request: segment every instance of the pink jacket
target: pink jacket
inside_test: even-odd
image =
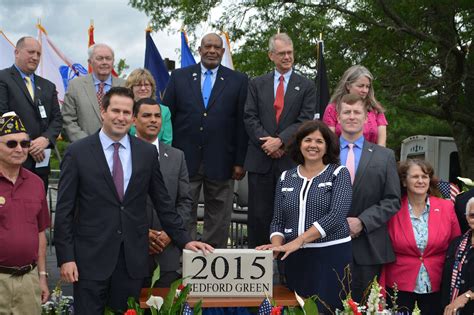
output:
[[[459,224],[455,214],[453,203],[451,201],[431,196],[429,198],[430,206],[428,224],[428,242],[423,254],[419,250],[416,243],[408,208],[408,198],[404,196],[401,202],[401,209],[388,223],[388,229],[396,257],[396,261],[392,263],[385,265],[384,269],[385,283],[387,287],[392,287],[395,282],[399,290],[410,292],[414,291],[416,284],[416,280],[422,261],[426,268],[431,282],[432,292],[439,291],[446,251],[450,243],[453,239],[461,234]]]

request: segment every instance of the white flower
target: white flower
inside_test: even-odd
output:
[[[457,179],[461,181],[466,185],[470,186],[474,186],[474,181],[473,181],[470,179],[469,178],[457,177]]]
[[[300,297],[295,291],[295,295],[296,299],[301,307],[303,310],[304,308],[305,303],[302,297]]]
[[[146,304],[150,307],[153,307],[157,309],[157,310],[161,310],[160,309],[164,302],[163,298],[159,296],[155,296],[151,295],[147,301],[146,300]]]

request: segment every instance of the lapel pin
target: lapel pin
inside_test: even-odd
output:
[[[197,76],[197,73],[193,73],[192,75],[193,77]]]
[[[196,76],[195,78],[194,76],[193,80],[197,80]]]
[[[369,153],[370,152],[373,152],[373,149],[372,148],[368,148]]]
[[[441,211],[437,208],[434,209],[435,212],[438,212]]]
[[[40,86],[36,86],[37,91],[38,90],[41,90],[41,87]]]
[[[165,151],[164,156],[167,157],[168,157],[168,155]]]
[[[5,197],[1,196],[0,197],[0,206],[3,206],[6,202],[6,201]]]
[[[224,81],[224,78],[222,77],[220,77],[220,80]]]
[[[301,89],[299,88],[301,87],[297,86],[296,85],[295,90],[299,91]]]

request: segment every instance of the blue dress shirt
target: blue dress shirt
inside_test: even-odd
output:
[[[276,94],[277,88],[279,84],[280,76],[283,74],[279,73],[275,68],[274,75],[274,97],[276,97]],[[291,76],[293,70],[292,69],[284,74],[283,73],[284,81],[284,92],[286,93],[287,88],[289,80]]]
[[[355,157],[355,170],[357,173],[357,169],[360,161],[364,140],[364,136],[360,136],[354,143],[353,149]],[[341,163],[342,165],[346,165],[348,150],[349,150],[349,146],[347,145],[351,142],[349,142],[341,136],[340,139],[340,157]]]
[[[219,66],[213,69],[209,69],[205,68],[202,64],[200,64],[201,68],[201,90],[202,90],[205,78],[205,73],[209,70],[212,72],[211,78],[212,86],[213,87],[215,83]]]
[[[104,94],[108,92],[111,89],[112,85],[112,77],[110,74],[109,76],[105,81],[101,81],[95,77],[94,73],[92,73],[92,76],[95,88],[96,93],[98,92],[99,86],[100,83],[103,82],[105,83],[104,88]]]
[[[33,89],[34,92],[35,90],[35,85],[34,74],[28,75],[27,75],[22,71],[20,69],[15,63],[14,65],[15,67],[19,72],[21,76],[21,77],[25,83],[26,86],[25,76],[30,78]]]

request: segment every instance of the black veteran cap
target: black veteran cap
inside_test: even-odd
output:
[[[15,112],[11,111],[4,114],[0,118],[0,136],[17,133],[27,132],[25,126]]]

